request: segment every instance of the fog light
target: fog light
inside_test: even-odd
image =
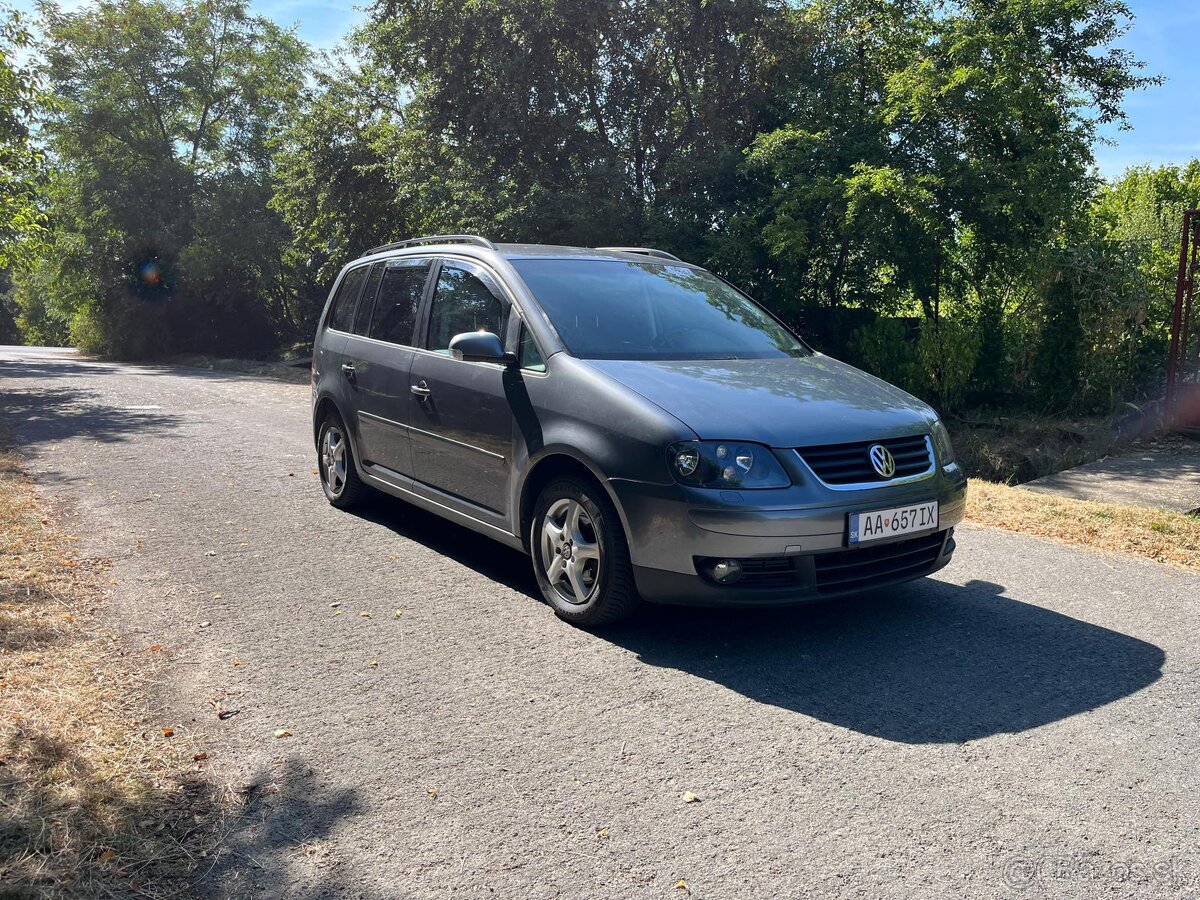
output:
[[[742,575],[742,565],[736,560],[728,559],[717,562],[712,568],[712,576],[717,583],[724,584],[730,584],[739,580]]]

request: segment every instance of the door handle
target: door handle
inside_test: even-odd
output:
[[[346,363],[341,364],[341,370],[345,377],[351,382],[355,381],[355,369],[354,365]]]
[[[411,393],[423,401],[429,397],[432,392],[424,379],[415,384],[410,386]]]

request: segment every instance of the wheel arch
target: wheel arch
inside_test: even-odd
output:
[[[518,514],[516,523],[521,541],[527,552],[531,550],[529,540],[534,508],[542,489],[554,479],[560,477],[573,477],[599,488],[610,501],[617,512],[620,524],[627,538],[629,534],[628,523],[619,500],[601,471],[591,462],[564,450],[548,450],[529,466],[522,483],[518,496]]]
[[[354,462],[361,469],[361,462],[358,454],[356,438],[352,427],[333,396],[326,394],[319,398],[314,406],[313,421],[313,434],[314,446],[319,450],[319,442],[321,425],[330,412],[336,414],[343,424],[347,440],[349,442]]]

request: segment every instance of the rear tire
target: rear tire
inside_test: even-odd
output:
[[[347,510],[362,505],[368,489],[359,477],[344,423],[336,413],[331,412],[323,420],[318,439],[318,469],[325,494],[330,503],[337,508]]]
[[[530,535],[530,553],[536,578],[543,595],[559,617],[577,626],[594,627],[616,623],[631,616],[641,603],[634,582],[627,541],[616,508],[602,489],[576,478],[564,477],[551,482],[541,491],[534,512]]]

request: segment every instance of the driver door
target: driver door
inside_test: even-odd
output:
[[[453,358],[449,351],[449,340],[459,333],[484,330],[504,338],[510,305],[493,276],[480,266],[465,261],[442,260],[425,319],[422,347],[426,352],[415,353],[410,373],[410,427],[412,459],[415,478],[423,485],[502,517],[507,513],[514,419],[504,388],[505,366],[498,363],[465,361]]]

